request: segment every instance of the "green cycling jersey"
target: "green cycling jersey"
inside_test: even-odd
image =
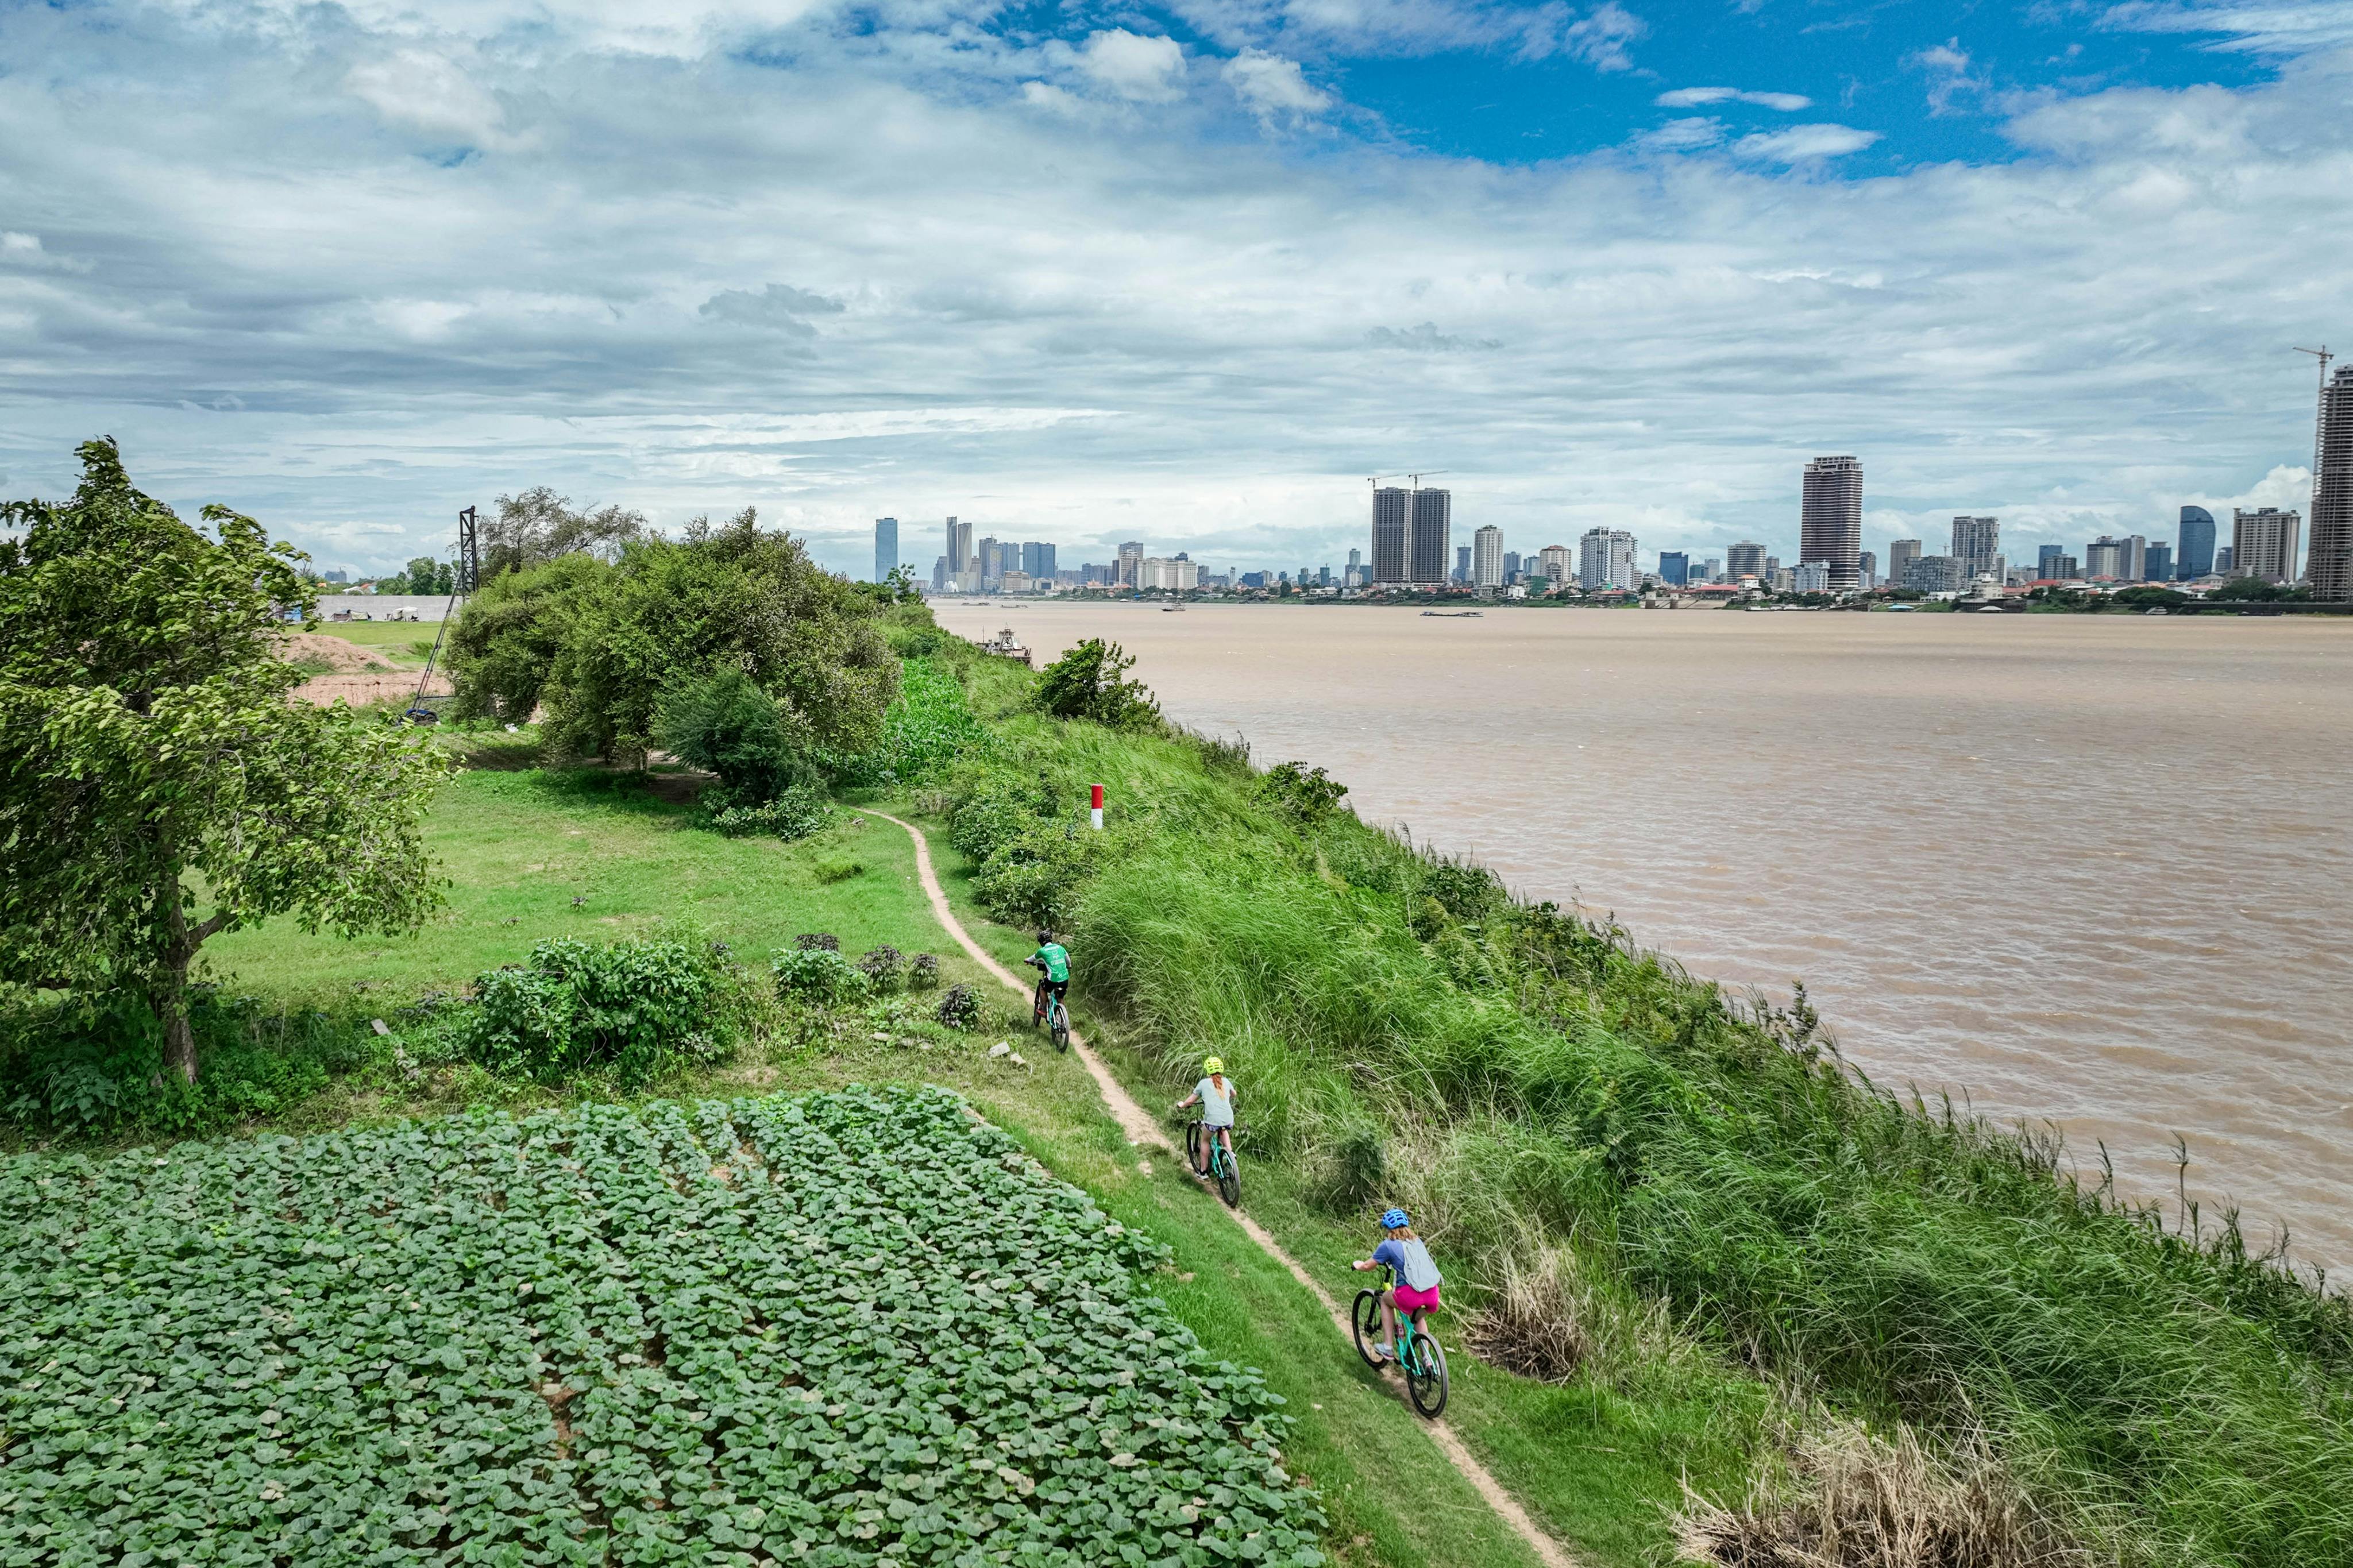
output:
[[[1058,942],[1050,942],[1040,946],[1030,959],[1045,963],[1047,979],[1058,984],[1067,983],[1070,977],[1070,957],[1066,950]]]

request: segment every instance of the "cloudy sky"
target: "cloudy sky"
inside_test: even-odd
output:
[[[1365,539],[1367,475],[1443,471],[1460,533],[1492,521],[1522,550],[1624,525],[1651,552],[1757,538],[1794,553],[1799,468],[1812,453],[1855,452],[1866,464],[1867,546],[1917,533],[1939,549],[1953,512],[1999,513],[2013,556],[2118,528],[2169,538],[2181,502],[2304,504],[2315,374],[2292,345],[2353,340],[2353,0],[1176,0],[1166,5],[826,0],[0,0],[0,495],[66,490],[75,441],[113,433],[142,486],[181,506],[226,500],[337,566],[373,570],[445,547],[454,510],[533,484],[643,509],[660,524],[754,504],[840,568],[866,569],[874,516],[900,517],[906,557],[928,574],[944,513],[1003,537],[1060,541],[1067,565],[1130,538],[1243,568],[1337,561]]]

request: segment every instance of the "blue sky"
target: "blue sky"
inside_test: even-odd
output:
[[[2119,528],[2165,537],[2179,504],[2304,504],[2312,381],[2292,344],[2344,339],[2353,291],[2353,4],[2245,0],[1848,5],[1821,0],[1185,0],[1170,6],[1000,5],[989,0],[0,0],[0,492],[52,495],[70,485],[73,442],[112,432],[147,487],[178,504],[237,504],[332,564],[372,571],[440,544],[454,510],[534,484],[640,507],[664,526],[754,503],[843,568],[863,568],[871,518],[900,516],[910,558],[927,568],[943,514],[1099,560],[1122,538],[1245,568],[1341,560],[1365,531],[1364,475],[1446,468],[1460,528],[1498,522],[1514,550],[1567,542],[1598,523],[1704,554],[1743,537],[1794,548],[1799,471],[1818,452],[1863,457],[1868,545],[1993,512],[2015,552]]]

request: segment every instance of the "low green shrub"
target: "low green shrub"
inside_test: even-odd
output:
[[[934,1016],[942,1025],[961,1031],[968,1032],[978,1027],[982,1020],[983,1009],[978,992],[971,984],[959,982],[950,986],[937,1005]]]
[[[733,796],[719,789],[706,791],[702,801],[712,829],[729,837],[770,836],[789,841],[806,837],[824,827],[832,817],[832,807],[823,788],[810,784],[790,787],[765,804],[732,805]]]
[[[832,858],[817,862],[811,869],[819,885],[832,885],[850,879],[863,874],[865,868],[860,861],[843,858]]]
[[[858,961],[857,965],[877,994],[890,994],[904,989],[903,957],[896,949],[886,944],[868,951]]]
[[[901,695],[885,715],[881,742],[871,751],[853,757],[825,756],[821,760],[838,783],[848,787],[884,788],[916,784],[937,774],[959,760],[985,756],[994,749],[990,732],[975,716],[952,667],[940,658],[913,656],[938,654],[949,637],[933,626],[892,632],[894,649],[905,655]]]
[[[714,944],[657,938],[630,940],[598,947],[565,938],[536,943],[525,963],[485,972],[475,980],[475,1003],[463,1029],[469,1054],[493,1071],[550,1082],[582,1074],[604,1073],[625,1086],[638,1085],[671,1064],[723,1060],[740,1033],[733,1001],[738,980]]]
[[[731,668],[692,678],[665,692],[656,716],[655,741],[680,761],[716,775],[732,807],[758,807],[791,791],[816,785],[819,775],[809,755],[812,741],[808,724],[741,670]]]
[[[867,973],[832,947],[805,947],[781,953],[772,962],[771,972],[780,996],[823,1006],[864,999],[873,987]]]

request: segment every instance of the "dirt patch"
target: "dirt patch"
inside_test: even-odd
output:
[[[364,671],[389,671],[397,668],[375,651],[331,634],[291,632],[281,637],[281,657],[291,662],[324,664],[336,675]]]
[[[417,674],[385,670],[375,672],[322,675],[299,686],[292,694],[299,700],[324,706],[340,700],[356,707],[390,700],[407,701],[417,692]],[[433,695],[428,692],[426,705],[433,706]]]

